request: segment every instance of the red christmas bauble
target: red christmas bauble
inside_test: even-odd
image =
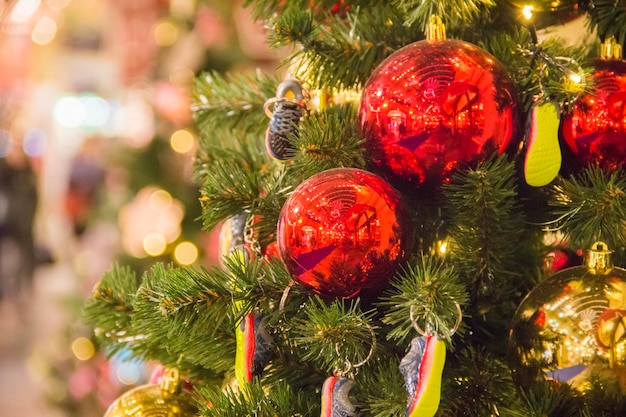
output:
[[[626,61],[615,59],[611,60],[596,60],[595,69],[591,77],[594,82],[593,91],[577,100],[574,104],[572,111],[565,116],[561,123],[561,136],[567,148],[564,152],[565,169],[566,173],[572,173],[589,165],[596,165],[611,171],[623,166],[626,159]]]
[[[484,158],[496,152],[501,153],[518,140],[521,134],[521,113],[515,86],[505,69],[492,55],[475,45],[457,40],[423,40],[403,47],[384,60],[371,75],[363,90],[359,112],[359,125],[366,140],[367,156],[374,172],[379,173],[395,185],[397,180],[417,186],[426,182],[439,183],[460,163]]]
[[[379,177],[366,171],[350,168],[336,168],[312,176],[297,187],[282,208],[277,228],[277,242],[279,253],[287,269],[295,280],[314,292],[325,296],[351,298],[363,294],[375,294],[385,288],[409,250],[411,229],[409,215],[399,196],[391,186]]]

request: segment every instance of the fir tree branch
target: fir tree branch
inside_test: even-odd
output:
[[[366,8],[352,7],[344,19],[338,16],[333,16],[321,22],[316,21],[314,15],[310,10],[290,9],[278,16],[273,22],[269,36],[270,44],[277,46],[281,45],[298,44],[303,46],[289,59],[312,88],[352,88],[363,84],[377,65],[392,52],[407,44],[424,38],[424,34],[402,24],[403,16],[391,7],[379,7],[381,13],[362,12]],[[369,39],[378,39],[374,43]]]
[[[619,380],[615,379],[601,377],[600,374],[592,374],[587,380],[585,384],[584,396],[583,400],[589,410],[594,410],[594,415],[613,416],[620,416],[626,409],[626,397],[622,393]]]
[[[289,179],[294,188],[306,179],[315,174],[332,168],[343,167],[365,168],[363,143],[356,131],[355,110],[351,104],[330,107],[321,112],[316,112],[305,118],[300,125],[298,137],[292,137],[291,141],[297,150],[292,161],[285,169],[285,177]]]
[[[546,416],[555,417],[569,417],[584,416],[583,411],[583,406],[579,392],[567,384],[556,384],[550,381],[542,381],[529,390],[521,391],[521,401],[517,408],[506,410],[511,416],[520,417],[542,417]],[[515,410],[521,410],[516,412]]]
[[[521,275],[518,243],[528,226],[525,222],[525,217],[516,200],[517,193],[514,177],[516,175],[513,162],[508,162],[504,156],[485,161],[476,168],[457,172],[449,184],[444,184],[449,219],[450,255],[459,268],[459,272],[468,285],[474,306],[483,309],[482,305],[488,297],[490,305],[497,305],[508,299],[515,291],[514,280]]]
[[[587,59],[589,52],[585,46],[566,46],[559,38],[549,38],[537,45],[529,43],[518,46],[520,56],[525,56],[526,63],[519,62],[520,65],[514,74],[516,81],[521,87],[521,98],[527,110],[533,105],[539,105],[546,102],[555,104],[560,113],[569,111],[576,100],[591,89],[591,83],[586,81],[594,70]],[[571,81],[578,76],[583,82]]]
[[[304,318],[298,319],[293,329],[299,336],[295,336],[295,342],[302,353],[302,358],[313,363],[320,369],[324,370],[329,374],[341,371],[346,372],[350,371],[352,366],[366,359],[371,349],[375,349],[376,340],[372,336],[373,327],[370,323],[369,314],[361,312],[358,301],[335,301],[328,305],[320,299],[316,297],[304,307]]]
[[[216,387],[203,387],[198,391],[201,400],[199,410],[201,416],[208,417],[240,417],[244,416],[267,417],[292,417],[296,415],[306,416],[319,414],[319,405],[308,403],[302,394],[294,390],[286,384],[276,384],[268,393],[265,386],[255,382],[238,389],[227,387],[223,390]]]
[[[231,369],[235,352],[234,319],[232,307],[231,274],[217,267],[202,273],[192,268],[179,268],[167,267],[162,264],[156,264],[144,277],[143,282],[137,293],[134,305],[133,325],[144,337],[135,344],[134,351],[138,356],[157,360],[164,364],[175,365],[186,374],[204,374],[198,368],[222,372]]]
[[[404,386],[404,380],[399,368],[399,361],[395,357],[391,360],[382,358],[376,362],[376,367],[368,367],[362,370],[356,377],[356,386],[355,390],[356,402],[364,415],[375,417],[404,417],[406,414],[408,395]]]
[[[473,22],[478,17],[487,13],[488,9],[495,5],[495,1],[491,0],[470,0],[466,1],[450,0],[423,0],[419,1],[411,0],[394,0],[394,4],[404,12],[407,16],[405,21],[405,25],[416,25],[424,31],[425,31],[431,16],[436,15],[442,18],[444,24],[455,27]]]
[[[216,132],[226,132],[232,136],[235,129],[243,136],[249,133],[262,136],[267,126],[268,120],[264,110],[264,105],[267,100],[275,95],[276,87],[280,81],[276,78],[264,75],[257,71],[253,73],[237,73],[225,76],[215,72],[208,72],[197,78],[192,94],[193,103],[192,107],[197,128],[202,135],[204,142],[219,145],[221,144],[214,139],[219,136]]]
[[[111,356],[131,343],[133,337],[137,335],[131,325],[131,319],[134,312],[133,304],[134,296],[139,285],[136,273],[129,268],[115,264],[110,270],[106,272],[93,290],[83,309],[83,317],[86,324],[93,326],[98,340],[106,349]]]
[[[422,256],[414,265],[410,264],[398,273],[390,288],[381,299],[380,304],[389,308],[382,320],[386,325],[392,326],[387,338],[395,340],[402,344],[408,343],[408,337],[412,334],[417,337],[411,319],[411,313],[416,323],[423,329],[429,327],[439,337],[449,342],[452,330],[458,318],[457,303],[460,307],[468,301],[468,296],[464,287],[461,283],[458,274],[452,266],[444,264],[441,259]]]
[[[447,365],[444,369],[444,382],[442,386],[442,400],[440,406],[440,413],[444,415],[474,417],[480,417],[500,414],[498,410],[506,409],[516,400],[515,387],[511,379],[509,367],[499,358],[481,348],[468,347],[460,350],[456,350],[454,355],[447,360]],[[473,407],[466,407],[470,402]]]
[[[626,179],[622,170],[608,173],[599,168],[590,167],[582,171],[579,175],[561,179],[554,189],[554,198],[551,202],[555,218],[561,220],[554,224],[567,236],[573,248],[589,249],[595,241],[603,241],[613,250],[624,247],[626,243]]]
[[[593,7],[588,8],[589,27],[595,27],[602,40],[613,35],[619,44],[626,47],[626,5],[623,1],[615,0],[593,0]]]
[[[263,172],[254,170],[254,161],[250,161],[245,155],[239,154],[237,159],[227,160],[217,160],[212,163],[209,169],[203,170],[203,181],[200,191],[201,195],[200,200],[203,209],[202,213],[203,229],[209,230],[216,226],[219,222],[242,212],[251,210],[259,200],[264,188]]]

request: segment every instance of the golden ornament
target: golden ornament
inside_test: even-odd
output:
[[[567,383],[584,392],[587,380],[593,375],[617,383],[626,395],[626,269],[612,266],[611,253],[603,242],[597,242],[587,254],[585,265],[573,267],[559,271],[536,286],[521,303],[512,321],[508,349],[508,359],[515,382],[522,387],[528,387],[541,379],[551,379]]]
[[[188,417],[197,416],[198,411],[193,399],[189,392],[181,390],[181,380],[177,370],[169,369],[159,385],[145,385],[137,387],[125,393],[110,405],[104,417]]]

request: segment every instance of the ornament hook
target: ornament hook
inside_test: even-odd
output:
[[[414,316],[414,305],[412,304],[410,308],[409,316],[413,327],[421,336],[430,335],[434,333],[434,332],[430,324],[427,323],[426,330],[423,330],[417,323]],[[457,318],[454,325],[449,332],[449,337],[456,333],[462,321],[462,311],[459,303],[455,302],[455,306],[457,311]]]
[[[366,322],[365,324],[371,334],[372,340],[369,351],[366,357],[362,360],[356,364],[352,364],[349,359],[345,358],[345,369],[339,369],[334,373],[339,376],[344,377],[349,374],[353,370],[359,368],[368,362],[371,358],[376,347],[376,336],[375,332],[373,328],[370,324]],[[335,350],[338,356],[340,354],[339,347],[339,343],[335,343]]]

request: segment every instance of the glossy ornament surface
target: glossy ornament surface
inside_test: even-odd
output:
[[[399,196],[391,186],[379,177],[367,171],[350,168],[336,168],[312,176],[297,187],[282,208],[277,228],[277,242],[279,253],[287,269],[295,280],[314,292],[326,296],[351,298],[363,293],[376,293],[385,288],[409,250],[411,229],[409,216]]]
[[[137,387],[125,393],[110,405],[104,417],[193,417],[197,415],[198,411],[193,398],[189,392],[181,389],[181,381],[176,371],[170,370],[162,377],[161,383],[157,385],[150,384]]]
[[[384,60],[369,78],[362,94],[359,112],[359,125],[363,136],[366,140],[367,156],[373,170],[396,185],[396,180],[416,186],[426,182],[437,184],[444,180],[450,171],[462,163],[485,158],[496,152],[501,153],[517,144],[522,131],[521,114],[515,86],[505,69],[492,55],[475,45],[458,40],[435,39],[419,41],[401,48]]]
[[[589,165],[596,165],[611,171],[624,166],[626,159],[626,61],[618,59],[596,60],[595,69],[591,77],[594,84],[591,92],[576,101],[571,112],[564,117],[561,123],[561,136],[569,152],[565,153],[566,172],[573,173]]]
[[[626,395],[626,270],[612,265],[610,261],[610,252],[603,243],[594,245],[587,256],[585,265],[568,268],[556,273],[535,287],[521,303],[512,321],[508,350],[508,357],[514,380],[521,387],[530,387],[537,381],[545,378],[566,382],[583,391],[588,378],[595,374],[607,380],[616,382]]]

